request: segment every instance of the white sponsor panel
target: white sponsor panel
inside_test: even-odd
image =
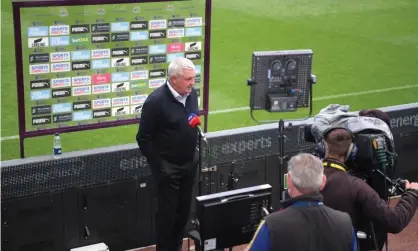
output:
[[[203,22],[202,17],[192,17],[190,18],[186,18],[185,21],[185,27],[191,27],[202,26],[202,20]]]
[[[112,107],[119,106],[129,105],[130,104],[130,100],[129,96],[125,96],[123,97],[118,97],[112,98]]]
[[[111,107],[111,101],[108,97],[108,99],[101,99],[93,100],[92,103],[92,108],[94,109],[107,108]]]
[[[93,85],[92,88],[92,94],[98,94],[109,93],[111,89],[110,84],[103,84],[99,85]]]
[[[135,96],[131,96],[131,105],[135,105],[142,104],[144,103],[148,96],[149,95],[133,95]]]
[[[149,30],[162,29],[166,29],[167,27],[167,20],[150,20],[149,23]]]
[[[92,90],[91,91],[91,86],[81,86],[77,87],[73,87],[72,90],[72,94],[73,96],[77,96],[90,95]]]
[[[118,92],[129,91],[130,87],[130,82],[122,82],[118,83],[113,83],[112,86],[112,92]]]
[[[70,61],[70,56],[71,56],[70,52],[52,52],[54,53],[50,53],[51,62],[57,62]]]
[[[49,41],[48,37],[39,37],[37,38],[29,38],[28,41],[28,47],[31,48],[48,47],[49,45]]]
[[[129,115],[130,113],[130,106],[123,106],[119,107],[113,107],[112,110],[112,116],[120,116]]]
[[[71,78],[69,77],[65,77],[67,78],[59,78],[51,79],[51,88],[55,88],[70,87],[71,85]]]
[[[148,79],[148,70],[141,70],[139,71],[132,71],[131,74],[131,80],[141,80]]]
[[[125,67],[130,65],[129,58],[130,57],[124,57],[122,58],[112,58],[112,65],[110,66],[115,67]]]
[[[142,104],[138,105],[135,105],[131,106],[131,114],[141,114],[142,110]]]
[[[50,70],[49,65],[50,64],[34,64],[36,65],[32,65],[28,66],[31,68],[29,70],[30,74],[42,74],[49,73]]]
[[[176,29],[168,29],[167,32],[167,38],[175,38],[184,37],[184,28],[178,28]]]
[[[96,50],[92,50],[91,53],[92,59],[97,59],[110,58],[110,49],[98,49]]]
[[[49,29],[50,36],[56,36],[65,35],[69,35],[70,33],[70,29],[69,25],[58,25],[54,26],[50,26]]]
[[[166,79],[164,78],[160,78],[162,79],[150,79],[149,82],[149,88],[157,88],[163,85],[164,84],[165,84]]]
[[[77,86],[90,85],[91,83],[91,76],[75,76],[77,77],[72,77],[72,86]]]
[[[202,44],[199,40],[198,42],[186,42],[185,45],[185,50],[186,52],[201,51],[202,49]]]
[[[70,71],[71,67],[71,66],[70,62],[61,62],[59,63],[52,63],[51,66],[51,72],[65,72]]]

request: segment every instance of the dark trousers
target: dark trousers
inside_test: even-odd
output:
[[[156,251],[175,251],[180,250],[184,233],[184,229],[188,221],[191,205],[193,188],[197,167],[196,161],[194,161],[184,165],[178,165],[170,163],[166,161],[162,161],[161,170],[152,169],[152,171],[155,178],[157,191],[157,212],[155,216],[156,228]]]

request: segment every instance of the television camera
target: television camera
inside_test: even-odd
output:
[[[404,193],[405,182],[401,179],[392,179],[395,173],[396,155],[393,142],[389,139],[386,134],[381,131],[375,130],[365,129],[354,134],[354,141],[355,153],[352,158],[348,159],[346,164],[351,174],[364,180],[379,194],[381,198],[387,200],[389,196],[393,196]],[[315,143],[321,142],[322,138],[316,138],[312,133],[312,125],[305,125],[304,134],[305,141]],[[317,146],[314,154],[318,156],[319,144]],[[349,129],[350,125],[348,123],[347,128]]]

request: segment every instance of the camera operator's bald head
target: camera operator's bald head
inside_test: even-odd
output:
[[[340,160],[341,162],[345,162],[347,154],[347,153],[350,149],[351,145],[353,141],[353,137],[351,132],[347,130],[338,128],[339,129],[334,129],[327,134],[324,138],[328,148],[328,154],[329,158]]]

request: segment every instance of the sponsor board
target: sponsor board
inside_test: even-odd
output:
[[[132,66],[137,65],[143,65],[148,63],[148,59],[147,56],[140,56],[138,57],[131,57],[131,64]]]
[[[45,90],[34,90],[30,92],[30,99],[33,101],[37,100],[50,99],[51,97],[51,90],[47,89]]]
[[[73,61],[82,60],[89,60],[90,58],[90,50],[81,50],[79,51],[72,51],[71,53],[71,57]]]
[[[69,25],[57,25],[55,26],[49,26],[49,32],[50,36],[56,36],[69,35],[70,33],[70,29]]]
[[[136,81],[135,82],[131,82],[131,90],[139,89],[144,88],[148,87],[147,86],[147,83],[146,82]]]
[[[72,86],[77,86],[90,85],[91,83],[91,76],[75,76],[77,77],[72,77]]]
[[[148,29],[148,22],[144,21],[134,21],[136,22],[131,22],[130,25],[130,29],[133,30],[144,30]]]
[[[45,116],[33,117],[32,120],[32,124],[33,126],[40,125],[51,124],[51,116],[49,115],[43,115]]]
[[[97,60],[92,60],[92,69],[99,69],[110,68],[111,61],[109,60],[111,59],[95,59]]]
[[[68,36],[59,36],[57,37],[50,37],[50,43],[49,41],[50,46],[66,46],[70,45],[70,37]]]
[[[67,78],[59,78],[51,79],[51,88],[55,88],[70,87],[71,85],[71,78],[69,77],[65,77]]]
[[[125,57],[121,58],[112,58],[111,66],[114,67],[125,67],[130,65],[130,61],[128,57]]]
[[[135,32],[130,32],[130,40],[132,41],[136,41],[147,40],[149,36],[149,32],[147,31],[137,31]]]
[[[164,78],[160,79],[150,79],[148,85],[149,88],[153,88],[154,89],[159,87],[165,84],[166,80],[167,79]]]
[[[61,114],[53,115],[53,123],[60,123],[72,121],[72,115],[71,113],[67,113],[65,114]]]
[[[129,72],[119,72],[115,73],[112,73],[112,82],[121,82],[128,81],[130,79],[130,75]]]
[[[119,83],[112,83],[112,92],[118,92],[129,91],[130,89],[130,83],[128,82],[123,82]]]
[[[74,62],[71,62],[71,68],[73,71],[82,70],[86,70],[90,69],[90,61],[78,61]]]
[[[185,44],[181,43],[173,43],[171,44],[167,44],[167,52],[169,53],[173,53],[184,52],[185,50]]]
[[[60,89],[52,90],[52,98],[58,98],[67,97],[71,96],[71,88],[62,88],[64,89]]]
[[[184,27],[185,25],[185,19],[170,19],[169,21],[168,19],[168,23],[167,27],[170,28],[175,28]]]
[[[70,61],[70,52],[52,52],[54,53],[50,53],[50,58],[51,62],[56,63],[54,62],[59,62]]]
[[[49,62],[50,58],[48,53],[44,53],[40,54],[30,54],[29,57],[29,63],[33,64],[34,63],[42,63]]]
[[[155,31],[150,31],[149,34],[149,39],[159,39],[166,38],[166,30],[157,30]]]
[[[168,29],[167,32],[167,38],[177,38],[184,37],[185,32],[184,29],[185,28],[177,28],[175,29]]]
[[[196,75],[200,75],[201,73],[201,65],[195,65],[195,73]]]
[[[130,75],[130,79],[133,80],[141,80],[148,79],[148,70],[142,70],[138,71],[132,71]]]
[[[199,41],[195,42],[186,42],[185,45],[185,50],[186,52],[190,52],[201,51],[202,47],[202,43]]]
[[[108,97],[107,99],[101,99],[93,100],[92,103],[92,108],[94,109],[107,108],[111,107],[111,101]]]
[[[31,114],[34,115],[39,115],[50,114],[51,112],[51,105],[41,105],[43,106],[39,106],[31,107]]]
[[[93,34],[91,37],[92,44],[93,43],[103,43],[110,42],[110,35],[108,34]]]
[[[57,113],[67,113],[72,111],[72,103],[60,103],[58,104],[53,104],[52,107],[52,113],[56,114]]]
[[[130,104],[130,100],[129,96],[126,96],[122,97],[118,97],[112,98],[112,107],[119,106],[123,106],[128,105]]]
[[[185,36],[189,37],[198,36],[202,36],[202,27],[195,27],[191,28],[186,28],[185,31]]]
[[[90,25],[86,24],[81,24],[79,25],[71,25],[71,34],[72,34],[89,33],[90,31]]]
[[[97,118],[110,117],[111,115],[111,109],[109,108],[105,109],[95,110],[93,112],[93,118]]]
[[[51,71],[52,73],[61,72],[66,72],[71,70],[70,63],[71,62],[60,62],[58,63],[51,63]]]
[[[126,33],[112,33],[111,40],[112,42],[129,41],[130,37],[130,36],[129,32],[124,32]]]
[[[191,60],[197,60],[201,59],[201,52],[188,52],[190,53],[185,53],[185,57]]]
[[[112,116],[120,116],[129,115],[130,113],[130,106],[124,106],[120,107],[116,107],[112,108]]]
[[[74,45],[85,45],[90,43],[90,38],[87,34],[85,35],[77,35],[71,36],[71,44]]]
[[[115,48],[111,50],[111,56],[114,57],[118,57],[129,56],[129,50],[130,52],[129,48],[125,47],[127,48]]]
[[[92,24],[91,27],[91,32],[94,33],[99,33],[110,32],[110,24],[108,23],[101,23],[99,24]]]
[[[106,73],[102,74],[93,74],[92,77],[92,83],[95,84],[102,84],[109,83],[111,78],[111,74],[109,73]],[[129,76],[128,77],[129,79]]]
[[[49,64],[36,64],[34,65],[29,65],[29,73],[32,75],[38,74],[42,74],[49,73],[50,69]]]
[[[76,87],[73,87],[72,90],[72,94],[73,96],[77,96],[90,95],[92,90],[91,91],[91,86],[80,86]]]
[[[152,78],[161,78],[166,76],[166,70],[164,69],[157,69],[153,70],[150,70],[149,72],[149,76],[150,80]]]
[[[93,85],[92,88],[92,94],[98,94],[109,93],[111,90],[110,84],[102,84],[98,85]]]
[[[73,112],[73,117],[72,115],[73,121],[79,121],[92,119],[92,111],[90,110],[81,110],[83,111],[79,111]]]
[[[48,26],[40,26],[38,27],[28,27],[28,37],[43,37],[48,36],[49,33]]]
[[[152,64],[165,63],[166,61],[167,56],[164,54],[160,54],[162,55],[155,55],[149,56],[149,64]]]
[[[167,27],[167,20],[150,20],[149,23],[149,30],[164,29],[168,28]]]
[[[80,101],[78,102],[74,102],[73,105],[73,109],[74,111],[83,110],[91,109],[92,106],[91,101]]]
[[[189,18],[186,18],[185,21],[185,27],[193,27],[202,26],[203,22],[202,17],[193,17]]]
[[[133,95],[135,96],[131,96],[131,105],[135,105],[142,104],[144,103],[148,96],[149,95]]]
[[[110,49],[98,49],[96,50],[92,50],[91,53],[91,58],[94,59],[99,59],[110,58]]]
[[[50,81],[49,79],[46,79],[42,80],[34,80],[30,81],[30,89],[41,89],[50,88]]]
[[[49,45],[49,41],[48,37],[40,37],[36,38],[29,38],[28,41],[28,46],[29,48],[33,48],[48,47]]]
[[[162,54],[166,53],[166,45],[164,44],[160,44],[156,45],[150,45],[149,48],[149,54]]]
[[[131,114],[141,114],[143,105],[144,104],[141,104],[137,105],[131,106]]]
[[[181,58],[185,56],[185,54],[183,53],[174,53],[170,54],[167,54],[167,63],[170,63],[173,59],[177,58]]]
[[[132,56],[137,55],[141,55],[148,54],[148,46],[139,46],[135,47],[131,47],[131,54]]]
[[[118,32],[129,31],[130,27],[129,22],[114,22],[116,23],[111,23],[111,32]]]

